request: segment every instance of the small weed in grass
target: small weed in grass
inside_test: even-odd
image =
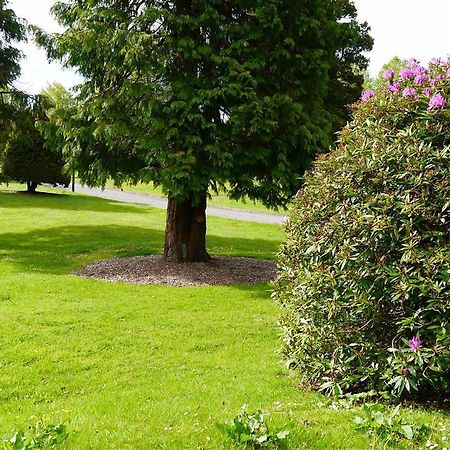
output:
[[[359,416],[354,419],[356,426],[356,430],[365,433],[371,437],[379,438],[387,445],[395,444],[404,439],[417,443],[422,443],[432,430],[428,426],[405,423],[400,410],[400,404],[392,411],[388,411],[382,404],[365,404],[362,408],[364,414],[363,418]]]
[[[286,447],[289,431],[285,430],[279,431],[270,431],[267,423],[265,420],[263,412],[259,410],[254,414],[249,414],[244,407],[239,414],[230,421],[230,423],[224,426],[226,433],[237,443],[253,449],[270,448],[274,449],[278,448],[282,449]]]
[[[426,440],[425,448],[432,450],[439,450],[437,449],[448,450],[450,443],[450,435],[449,431],[445,425],[446,424],[442,424],[434,431],[433,436]]]
[[[5,438],[2,443],[1,450],[29,450],[53,448],[65,442],[68,437],[68,433],[65,426],[61,424],[44,426],[42,423],[38,422],[36,425],[31,427],[26,431],[21,430],[15,431],[11,438]]]

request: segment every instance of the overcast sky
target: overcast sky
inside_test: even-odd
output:
[[[370,56],[370,75],[376,75],[382,66],[394,56],[408,59],[414,57],[425,63],[434,57],[446,57],[450,52],[450,0],[375,0],[354,0],[361,21],[367,21],[371,27],[371,33],[375,40],[375,44]],[[15,85],[31,93],[37,93],[50,83],[57,81],[69,88],[81,80],[73,71],[63,70],[57,63],[47,64],[44,51],[36,49],[33,43],[20,45],[27,57],[22,62],[22,75]],[[58,27],[49,14],[49,9],[56,0],[10,0],[10,5],[15,11],[18,16],[27,19],[29,23],[37,25],[49,32],[59,31]]]

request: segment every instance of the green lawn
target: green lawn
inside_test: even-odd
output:
[[[282,207],[279,211],[275,211],[266,207],[260,202],[255,202],[248,199],[239,201],[229,199],[225,194],[221,193],[217,195],[213,193],[208,201],[211,206],[242,209],[265,212],[272,213],[277,212],[284,213]],[[162,190],[158,187],[153,186],[153,184],[146,184],[140,183],[136,185],[124,185],[120,188],[126,191],[163,196]],[[108,188],[116,188],[111,180],[107,185]]]
[[[276,321],[278,312],[270,298],[270,289],[268,285],[224,287],[175,288],[118,284],[79,278],[70,272],[90,261],[102,258],[160,252],[163,241],[164,211],[75,195],[31,195],[11,193],[0,187],[0,436],[11,435],[14,429],[25,428],[41,419],[46,423],[65,423],[71,433],[64,449],[231,449],[234,445],[218,426],[236,415],[244,403],[253,411],[259,408],[268,413],[273,426],[291,429],[290,449],[369,449],[369,441],[353,431],[352,419],[358,411],[334,410],[320,405],[324,397],[300,391],[276,354],[279,345]],[[224,220],[212,217],[208,221],[208,243],[211,254],[250,256],[258,258],[273,258],[283,235],[278,226]],[[442,413],[413,410],[406,414],[414,422],[436,425],[448,419]]]

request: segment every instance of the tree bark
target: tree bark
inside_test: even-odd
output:
[[[193,199],[192,197],[182,202],[177,202],[170,194],[168,199],[165,240],[164,255],[168,260],[179,262],[205,262],[211,259],[206,249],[206,208],[207,200],[206,193],[202,194],[198,205],[193,205]]]
[[[75,164],[76,163],[72,162],[72,178],[71,183],[72,181],[71,188],[72,192],[75,192]]]
[[[36,193],[37,183],[28,181],[27,184],[27,192],[30,193]]]

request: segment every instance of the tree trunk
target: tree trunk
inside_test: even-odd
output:
[[[30,193],[36,193],[37,183],[28,181],[27,184],[27,192]]]
[[[71,188],[72,192],[75,192],[75,165],[73,161],[72,166],[72,178],[71,182],[72,180]]]
[[[211,259],[206,249],[206,205],[207,203],[206,192],[201,197],[199,204],[194,207],[192,197],[182,202],[176,202],[170,194],[168,200],[166,226],[164,256],[169,260],[179,262],[205,262]]]

